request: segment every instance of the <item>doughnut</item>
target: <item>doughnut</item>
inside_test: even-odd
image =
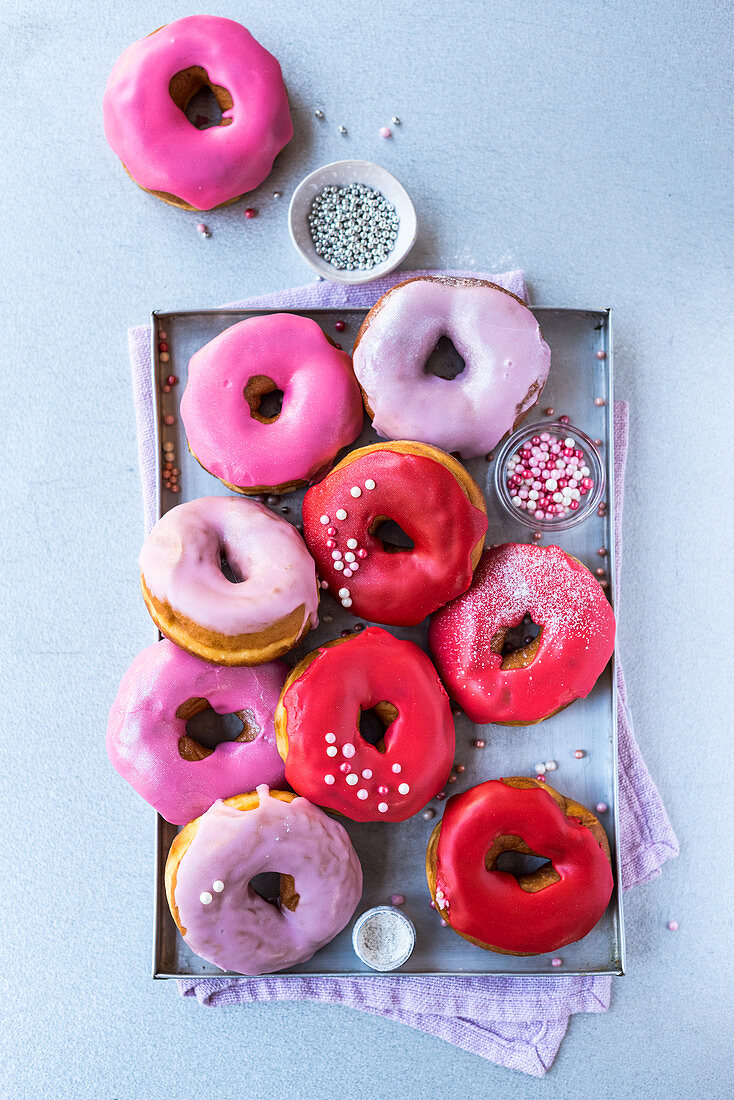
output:
[[[423,443],[401,441],[371,445],[352,451],[319,483],[308,490],[303,501],[304,537],[317,565],[322,584],[352,613],[374,622],[392,625],[416,625],[449,600],[467,590],[481,553],[487,528],[486,506],[480,488],[455,458]],[[402,549],[383,543],[379,533],[384,520],[396,522],[415,544],[413,550]]]
[[[271,171],[275,157],[294,135],[280,64],[243,26],[229,19],[201,15],[181,18],[129,46],[118,59],[108,79],[103,101],[104,128],[107,141],[133,180],[143,189],[170,204],[188,210],[208,210],[231,202],[260,185]],[[184,114],[190,100],[208,85],[222,112],[221,124],[200,130]]]
[[[206,811],[215,800],[255,788],[260,782],[282,787],[284,776],[283,763],[277,749],[273,723],[274,713],[288,668],[279,661],[255,667],[220,667],[200,660],[164,639],[140,652],[122,679],[109,719],[106,746],[112,765],[167,821],[180,826]],[[208,706],[220,714],[236,714],[244,727],[235,741],[221,741],[212,751],[187,734],[187,721]]]
[[[275,723],[278,748],[285,762],[286,781],[299,793],[322,806],[356,821],[405,821],[425,806],[446,784],[453,761],[455,745],[454,726],[449,701],[429,657],[414,642],[399,639],[375,626],[358,633],[326,643],[306,656],[288,675],[276,712]],[[376,745],[361,736],[360,721],[362,712],[373,708],[386,730]]]
[[[304,798],[261,785],[255,791],[218,801],[201,816],[187,824],[172,843],[165,869],[165,887],[172,916],[187,945],[198,955],[222,969],[248,975],[272,973],[305,961],[329,942],[347,925],[361,897],[362,868],[344,827]],[[252,878],[264,872],[280,873],[280,896],[277,904],[267,901],[252,889]]]
[[[448,800],[442,820],[434,829],[427,848],[426,869],[429,888],[437,912],[461,937],[484,949],[511,955],[534,955],[557,950],[586,936],[600,920],[612,895],[613,883],[609,846],[603,827],[589,810],[533,778],[515,777],[487,781]],[[516,876],[497,869],[497,858],[507,850],[549,859],[534,872]]]
[[[363,426],[363,405],[349,356],[336,348],[314,320],[293,314],[280,313],[252,317],[233,325],[196,352],[189,362],[188,380],[179,406],[190,449],[201,465],[231,489],[244,494],[283,493],[308,484],[330,467],[338,451],[355,440]],[[262,397],[278,390],[283,394],[281,411],[267,416],[260,409]]]
[[[203,497],[178,505],[166,513],[155,525],[144,544],[140,556],[141,585],[146,605],[159,630],[179,647],[203,660],[222,665],[262,664],[286,653],[317,623],[318,592],[314,564],[296,529],[259,503],[234,497]]]
[[[412,278],[396,285],[379,299],[361,325],[354,348],[354,370],[364,393],[366,407],[378,434],[389,439],[407,438],[426,442],[467,459],[488,453],[505,435],[516,428],[537,401],[547,379],[551,356],[534,316],[520,298],[485,280],[438,276]],[[465,365],[453,380],[430,373],[425,366],[441,338],[450,340]]]
[[[433,615],[429,629],[429,647],[448,692],[474,722],[508,725],[536,724],[590,693],[613,653],[615,640],[615,617],[602,587],[585,566],[557,547],[507,543],[485,550],[469,590]],[[528,613],[541,631],[535,639],[504,656],[502,651],[507,631],[519,625]]]

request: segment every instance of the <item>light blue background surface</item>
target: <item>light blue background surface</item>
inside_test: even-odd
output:
[[[722,1097],[731,1094],[731,774],[731,555],[732,191],[730,7],[726,3],[630,2],[384,0],[355,4],[310,0],[208,4],[208,11],[240,19],[280,58],[289,84],[297,135],[266,185],[248,199],[260,216],[246,222],[241,205],[205,217],[214,234],[206,241],[194,229],[199,218],[167,207],[134,187],[102,139],[101,98],[108,71],[126,44],[192,9],[188,3],[130,0],[115,4],[0,1],[4,126],[1,178],[4,454],[2,490],[0,682],[4,733],[0,859],[0,1095],[12,1097],[399,1097],[460,1096]],[[153,812],[110,770],[103,747],[107,711],[123,669],[153,635],[136,585],[141,513],[125,330],[157,307],[204,307],[311,279],[286,238],[287,195],[307,170],[344,155],[379,159],[401,179],[415,200],[422,231],[410,261],[418,266],[526,268],[536,304],[616,307],[617,391],[632,407],[620,640],[641,745],[681,839],[682,854],[657,881],[626,896],[630,973],[615,983],[610,1013],[574,1018],[555,1066],[543,1082],[519,1076],[414,1031],[354,1011],[290,1003],[211,1012],[180,1000],[174,985],[150,981]],[[404,121],[389,144],[376,131],[395,113]]]

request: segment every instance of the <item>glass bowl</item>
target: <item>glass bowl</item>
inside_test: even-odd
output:
[[[508,438],[497,455],[494,473],[495,492],[506,513],[533,530],[546,532],[566,530],[595,514],[605,488],[605,472],[601,454],[591,438],[574,425],[552,421],[524,426]],[[559,470],[560,478],[547,477],[556,470],[559,460],[567,465]],[[550,507],[541,507],[549,497]],[[547,487],[548,480],[555,484]],[[543,468],[538,462],[546,462]]]

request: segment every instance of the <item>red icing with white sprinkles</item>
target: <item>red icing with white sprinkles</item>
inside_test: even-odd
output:
[[[437,608],[467,589],[472,579],[472,551],[487,529],[486,514],[470,502],[452,472],[442,463],[426,456],[392,450],[388,443],[354,452],[358,457],[335,468],[323,481],[307,490],[303,504],[304,537],[330,592],[357,616],[388,625],[416,625]],[[415,544],[411,551],[386,550],[375,531],[382,519],[395,521]]]
[[[554,951],[587,935],[602,917],[612,893],[613,878],[609,860],[593,833],[575,817],[566,816],[554,798],[542,788],[516,788],[501,780],[491,780],[449,799],[443,816],[436,857],[436,907],[447,916],[453,930],[509,953],[532,954]],[[487,871],[485,856],[499,836],[519,836],[533,852],[550,860],[560,879],[535,893],[524,891],[513,874],[497,870]]]
[[[413,642],[402,640],[379,628],[371,627],[334,645],[321,648],[302,674],[285,689],[278,709],[286,711],[288,740],[286,779],[297,792],[313,802],[358,821],[404,821],[419,811],[446,783],[454,758],[455,734],[449,701],[430,658]],[[384,753],[360,736],[359,714],[381,702],[390,702],[399,713],[384,733]]]
[[[469,591],[433,615],[429,631],[429,645],[447,690],[474,722],[530,724],[544,719],[576,699],[588,695],[614,652],[615,617],[603,590],[587,568],[558,548],[524,544],[501,544],[484,551]],[[533,661],[527,667],[502,670],[503,655],[492,651],[492,641],[499,632],[519,625],[527,613],[541,629],[540,642]]]

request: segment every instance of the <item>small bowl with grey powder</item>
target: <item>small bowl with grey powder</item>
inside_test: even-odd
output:
[[[352,935],[354,949],[359,958],[371,969],[384,972],[395,970],[406,962],[412,953],[415,945],[415,926],[400,910],[391,906],[378,906],[364,912],[355,923]]]
[[[370,162],[354,160],[330,163],[313,172],[300,183],[293,195],[289,209],[289,229],[293,243],[305,261],[326,280],[351,284],[366,283],[389,273],[405,258],[415,242],[417,234],[417,220],[414,206],[405,188],[385,168]]]

